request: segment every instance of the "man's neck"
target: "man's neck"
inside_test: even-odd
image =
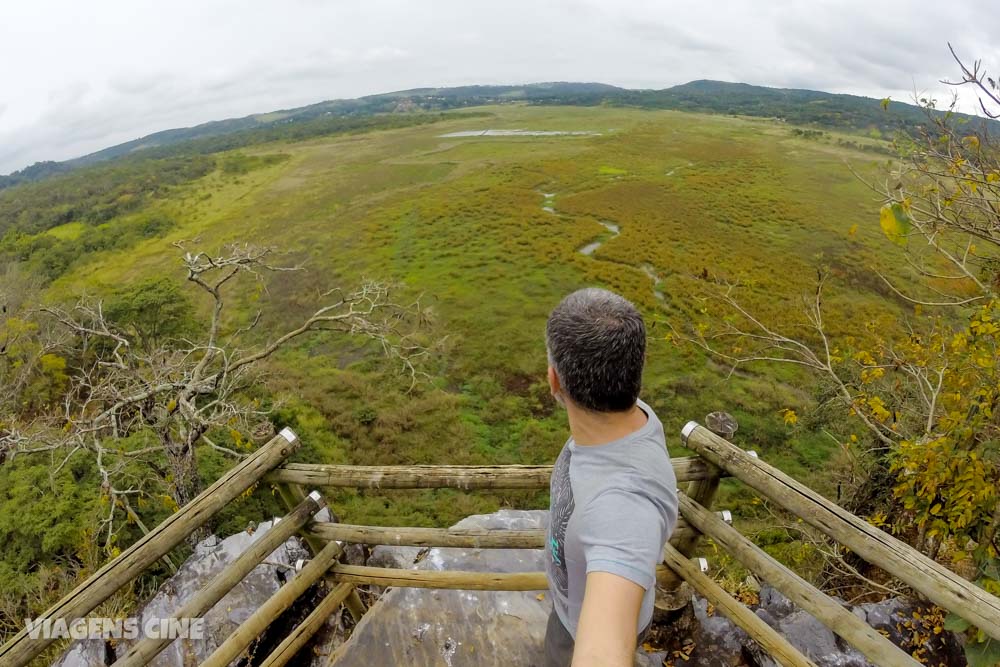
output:
[[[622,412],[606,413],[597,413],[581,409],[568,401],[566,405],[571,434],[575,443],[581,446],[601,445],[621,439],[638,430],[648,422],[648,416],[636,405],[630,409]]]

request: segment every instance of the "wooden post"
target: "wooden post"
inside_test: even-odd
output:
[[[317,493],[304,499],[292,512],[272,526],[242,554],[223,569],[203,588],[172,614],[172,618],[200,618],[228,593],[271,553],[302,528],[322,506],[321,496]],[[115,662],[113,667],[140,667],[151,662],[153,658],[172,643],[173,639],[145,638],[133,645],[129,651]]]
[[[711,507],[719,486],[723,470],[706,462],[708,473],[703,479],[690,482],[686,494],[694,501],[707,508]],[[714,433],[727,440],[733,437],[738,428],[736,420],[729,414],[725,412],[711,412],[706,418],[709,427]],[[684,556],[691,556],[698,544],[700,536],[696,533],[691,537],[681,541],[677,548]]]
[[[1000,640],[1000,600],[899,540],[852,514],[771,466],[750,455],[715,435],[711,431],[692,422],[685,427],[686,445],[773,501],[850,549],[870,563],[881,568],[925,596],[932,602],[959,615],[996,640]]]
[[[287,509],[291,509],[295,507],[307,497],[303,489],[297,485],[283,484],[277,487],[280,496]],[[298,532],[306,542],[314,555],[320,552],[325,545],[325,542],[316,538],[302,530]],[[327,507],[327,503],[316,490],[314,493],[323,507]]]
[[[116,558],[109,562],[46,612],[39,619],[63,619],[68,623],[85,616],[157,560],[166,554],[195,530],[206,523],[215,513],[242,494],[299,447],[298,437],[289,429],[285,430],[226,473],[189,503],[172,515]],[[31,639],[25,627],[0,649],[0,664],[4,667],[23,667],[52,643],[52,639]]]
[[[664,555],[665,561],[673,570],[736,625],[742,629],[774,658],[787,667],[816,667],[816,665],[749,609],[731,596],[676,549],[667,544]]]
[[[330,592],[299,626],[295,628],[267,658],[260,667],[282,667],[286,664],[305,646],[324,624],[329,617],[344,600],[354,589],[353,585],[344,583],[339,585]]]
[[[736,529],[702,506],[682,494],[680,498],[680,509],[683,515],[704,534],[710,537],[749,569],[859,650],[875,664],[881,667],[919,667],[920,663],[848,610],[778,562],[746,538]]]
[[[314,559],[310,560],[296,576],[283,586],[228,637],[208,658],[200,667],[225,667],[238,657],[273,621],[285,611],[311,586],[321,579],[342,552],[342,548],[337,543],[329,543]]]
[[[304,490],[297,484],[288,483],[278,485],[279,494],[287,506],[294,506],[305,495]],[[352,589],[348,594],[345,605],[356,623],[360,621],[367,609],[356,589]],[[319,553],[329,541],[318,538],[304,529],[300,533],[307,543],[314,555]]]

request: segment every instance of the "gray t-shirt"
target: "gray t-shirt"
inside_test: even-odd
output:
[[[587,573],[595,571],[613,573],[636,583],[645,589],[637,633],[651,621],[655,591],[655,568],[662,560],[662,550],[677,522],[677,483],[666,448],[663,426],[651,408],[641,400],[636,403],[648,417],[646,424],[624,438],[600,445],[581,446],[568,439],[554,467],[550,484],[550,522],[548,527],[546,569],[555,612],[574,639],[583,600]]]

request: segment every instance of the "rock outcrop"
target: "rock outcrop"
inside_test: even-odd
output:
[[[543,665],[542,640],[551,604],[545,592],[489,592],[395,588],[387,591],[365,616],[343,648],[337,664],[346,667],[370,667],[374,665],[445,666],[478,665]],[[369,565],[418,569],[508,572],[535,571],[544,568],[541,551],[524,549],[482,549],[377,547],[368,561]],[[523,530],[545,528],[548,512],[503,510],[494,514],[470,516],[456,524],[454,528],[508,529]]]
[[[778,663],[761,649],[748,635],[723,616],[714,612],[705,599],[694,597],[690,606],[669,625],[656,628],[660,637],[671,638],[671,650],[660,653],[660,659],[675,667],[723,667],[728,666],[777,667]],[[766,584],[760,588],[759,604],[754,606],[754,612],[820,667],[869,667],[873,665],[863,655],[806,612],[798,608],[778,591]],[[915,633],[915,618],[925,618],[928,612],[925,604],[902,598],[894,598],[875,603],[868,603],[849,607],[852,612],[886,635],[889,639],[909,652],[922,648],[926,664],[960,667],[966,664],[960,643],[951,632],[934,633],[931,629]],[[918,633],[930,638],[925,642],[914,641]]]
[[[205,615],[205,638],[200,640],[179,639],[166,648],[151,664],[157,667],[181,667],[202,662],[245,620],[285,582],[298,558],[308,558],[308,553],[294,537],[271,554]],[[223,539],[211,535],[196,546],[194,553],[142,608],[138,615],[140,628],[149,619],[164,619],[205,585],[227,565],[245,551],[271,527],[272,521],[260,523],[252,533],[242,532]],[[53,667],[96,667],[112,663],[115,655],[122,655],[133,642],[124,639],[113,646],[102,640],[75,641],[66,653],[55,663]]]

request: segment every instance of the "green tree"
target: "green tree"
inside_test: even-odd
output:
[[[148,349],[169,339],[193,333],[195,326],[195,312],[189,296],[176,281],[165,278],[146,278],[117,289],[104,303],[104,316],[131,336],[139,340],[144,348]]]

